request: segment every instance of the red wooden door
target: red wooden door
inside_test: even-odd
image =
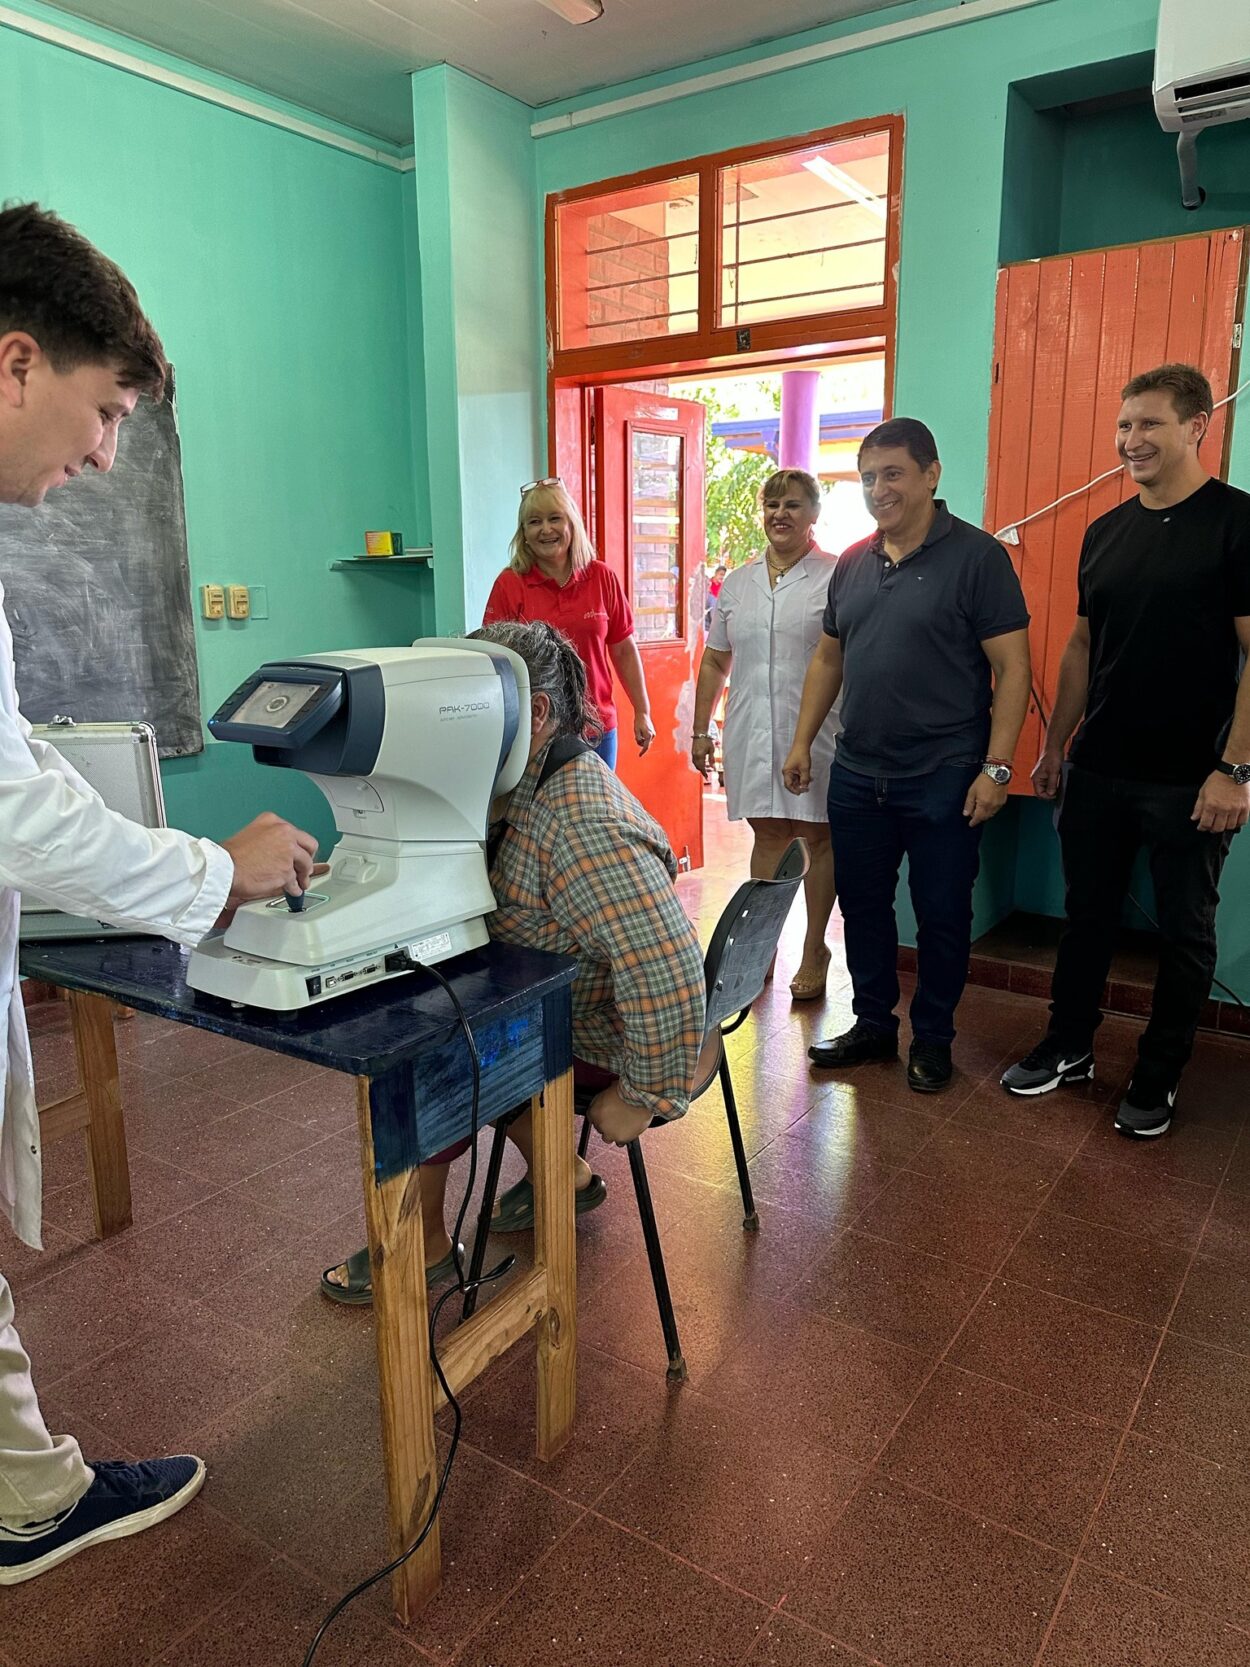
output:
[[[1035,690],[1048,715],[1056,692],[1060,659],[1075,620],[1078,560],[1085,526],[1133,492],[1130,480],[1118,466],[1114,435],[1122,387],[1133,375],[1169,360],[1195,364],[1209,377],[1217,403],[1231,391],[1237,354],[1233,330],[1240,317],[1246,231],[1240,229],[1019,263],[999,271],[985,527],[1000,534],[1067,493],[1077,494],[1057,508],[1017,528],[1018,544],[1006,539],[1028,600]],[[1013,792],[1032,793],[1029,776],[1040,750],[1046,718],[1034,697],[1017,752]],[[1218,409],[1202,449],[1208,469],[1224,474],[1229,412]],[[1087,492],[1080,489],[1107,470],[1117,471]]]
[[[665,830],[676,856],[693,868],[702,867],[702,780],[689,762],[695,685],[701,643],[705,481],[704,431],[706,410],[703,404],[605,386],[594,392],[594,514],[597,551],[619,577],[635,613],[635,632],[647,682],[656,737],[647,754],[640,759],[632,735],[632,709],[623,688],[617,688],[619,723],[618,774]]]

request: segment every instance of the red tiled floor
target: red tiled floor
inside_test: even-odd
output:
[[[818,1667],[860,1667],[865,1658],[847,1650],[803,1623],[775,1613],[742,1667]]]
[[[770,1604],[782,1597],[796,1567],[802,1564],[850,1498],[863,1468],[816,1443],[806,1419],[774,1420],[753,1411],[718,1405],[693,1393],[678,1400],[659,1435],[596,1504],[597,1512]]]
[[[854,1222],[859,1231],[989,1272],[998,1265],[1036,1212],[1040,1199],[1011,1185],[997,1185],[964,1178],[935,1178],[902,1171]]]
[[[1192,1253],[1179,1247],[1137,1237],[1068,1217],[1051,1208],[1040,1212],[1016,1246],[1002,1271],[1010,1280],[1156,1326],[1163,1325],[1184,1279]]]
[[[167,1647],[221,1603],[232,1603],[240,1588],[273,1556],[206,1504],[202,1496],[160,1531],[93,1548],[37,1580],[6,1589],[0,1607],[0,1652],[31,1667],[148,1667]]]
[[[1218,1262],[1199,1256],[1193,1263],[1171,1321],[1172,1330],[1212,1345],[1242,1353],[1250,1353],[1250,1273],[1229,1270]]]
[[[458,1667],[546,1667],[558,1663],[587,1667],[656,1667],[660,1663],[679,1663],[694,1667],[730,1667],[744,1656],[769,1618],[769,1608],[724,1585],[644,1541],[593,1516],[585,1519],[547,1556],[500,1609],[472,1637],[458,1659]]]
[[[950,1355],[951,1363],[1106,1421],[1121,1430],[1128,1419],[1159,1344],[1160,1334],[1154,1328],[1026,1287],[1000,1280],[990,1289],[956,1341]]]
[[[250,1581],[239,1586],[212,1614],[159,1657],[146,1658],[160,1667],[287,1667],[298,1667],[316,1630],[339,1593],[337,1586],[319,1585],[281,1561],[260,1561],[263,1565]],[[334,1621],[316,1658],[317,1667],[417,1667],[422,1659],[408,1638],[357,1605]]]
[[[1172,1667],[1250,1667],[1250,1635],[1234,1630],[1189,1603],[1167,1598],[1120,1581],[1102,1578],[1086,1566],[1079,1567],[1038,1667]]]
[[[894,1667],[1027,1667],[1034,1660],[1069,1566],[1070,1558],[891,1482],[869,1478],[811,1562],[797,1575],[784,1607],[843,1644]]]
[[[535,1458],[534,1344],[526,1339],[464,1393],[463,1442],[443,1508],[444,1590],[405,1636],[389,1625],[386,1590],[373,1590],[334,1624],[316,1667],[815,1667],[1250,1667],[1250,1469],[1243,1412],[1250,1390],[1250,1045],[1201,1038],[1171,1135],[1146,1145],[1111,1139],[1110,1107],[1134,1060],[1138,1025],[1114,1018],[1099,1031],[1097,1082],[1035,1102],[1008,1099],[996,1076],[1045,1029],[1045,1003],[1020,994],[970,989],[961,1011],[952,1091],[924,1100],[908,1091],[901,1063],[837,1074],[811,1069],[806,1047],[850,1023],[850,1000],[838,931],[827,997],[794,1007],[784,986],[799,958],[800,912],[784,933],[777,979],[729,1045],[761,1227],[745,1234],[719,1088],[645,1146],[690,1380],[667,1386],[664,1350],[624,1153],[592,1143],[609,1200],[579,1224],[579,1417],[572,1443],[549,1465]],[[142,1015],[117,1031],[134,1174],[136,1226],[102,1246],[92,1238],[81,1141],[49,1150],[47,1250],[40,1256],[6,1239],[2,1255],[53,1428],[75,1430],[95,1457],[193,1445],[210,1463],[206,1492],[175,1524],[97,1552],[0,1600],[0,1663],[28,1667],[297,1667],[332,1600],[385,1556],[385,1530],[373,1315],[322,1301],[317,1274],[363,1240],[353,1083]],[[744,869],[742,838],[711,831],[708,868],[683,886],[704,937]],[[43,1089],[74,1086],[66,1014],[51,1002],[33,1016]],[[489,1247],[529,1266],[533,1242],[524,1234]]]
[[[1146,1387],[1134,1425],[1136,1433],[1180,1447],[1223,1464],[1238,1465],[1250,1472],[1250,1356],[1203,1345],[1186,1337],[1167,1335]]]
[[[1217,1198],[1201,1243],[1202,1254],[1244,1274],[1250,1275],[1250,1192],[1240,1192],[1223,1189]]]
[[[815,1441],[857,1460],[870,1460],[911,1403],[929,1371],[930,1358],[913,1349],[826,1320],[808,1310],[782,1303],[761,1310],[747,1332],[722,1340],[723,1357],[713,1371],[698,1380],[701,1391],[708,1399],[758,1413],[762,1400]]]
[[[1193,1604],[1221,1620],[1250,1631],[1250,1583],[1245,1576],[1250,1563],[1250,1473],[1221,1466],[1138,1436],[1130,1436],[1113,1474],[1107,1496],[1093,1522],[1085,1555],[1098,1572],[1116,1575]]]
[[[849,1229],[838,1237],[790,1293],[790,1299],[833,1319],[933,1355],[945,1347],[975,1304],[987,1282],[983,1272]]]
[[[879,1459],[879,1468],[895,1479],[1062,1550],[1076,1551],[1114,1459],[1121,1430],[968,1372],[942,1366],[922,1393]]]
[[[453,1654],[584,1515],[583,1510],[465,1446],[454,1460],[454,1488],[449,1486],[440,1517],[444,1573],[438,1592],[423,1612],[417,1636],[423,1649],[443,1658]],[[306,1535],[295,1542],[290,1556],[322,1582],[344,1591],[388,1561],[386,1523],[381,1507],[384,1483],[379,1472],[355,1495],[331,1498]],[[362,1599],[361,1606],[382,1621],[390,1619],[390,1595],[383,1582]],[[440,1457],[445,1461],[447,1443],[440,1440]]]
[[[1214,1187],[1168,1176],[1151,1158],[1151,1149],[1157,1142],[1132,1142],[1134,1150],[1145,1147],[1144,1157],[1136,1164],[1109,1161],[1080,1151],[1056,1184],[1049,1207],[1065,1215],[1095,1224],[1161,1239],[1191,1250],[1195,1248],[1214,1197]]]
[[[548,1463],[536,1458],[536,1358],[532,1346],[522,1344],[497,1371],[490,1372],[466,1400],[465,1440],[491,1457],[576,1502],[592,1505],[614,1484],[645,1443],[655,1439],[671,1422],[681,1399],[658,1374],[646,1372],[583,1344],[578,1355],[578,1421],[569,1444]]]

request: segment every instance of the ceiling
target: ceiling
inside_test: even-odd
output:
[[[535,0],[57,0],[59,10],[95,22],[393,143],[404,144],[413,138],[408,73],[445,61],[534,106],[841,20],[879,11],[897,0],[683,0],[604,0],[605,14],[594,23],[574,27]]]

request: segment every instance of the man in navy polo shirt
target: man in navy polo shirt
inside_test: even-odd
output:
[[[856,1022],[848,1032],[808,1049],[815,1064],[831,1068],[898,1057],[896,895],[902,857],[908,856],[910,893],[917,923],[917,987],[910,1006],[912,1033],[907,1082],[917,1092],[935,1092],[950,1082],[954,1016],[967,976],[981,826],[1006,803],[1013,754],[1029,700],[1028,615],[1020,585],[1005,550],[989,534],[955,517],[935,495],[941,471],[933,435],[921,421],[901,417],[881,424],[865,438],[857,459],[865,498],[879,531],[843,554],[831,578],[822,639],[808,667],[794,741],[782,770],[788,789],[800,794],[810,781],[812,741],[841,691],[841,729],[829,789],[828,808]]]

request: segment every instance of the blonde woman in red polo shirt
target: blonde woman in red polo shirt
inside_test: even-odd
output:
[[[588,693],[601,718],[605,733],[595,749],[611,768],[617,757],[617,715],[613,695],[613,667],[634,708],[633,734],[641,756],[655,737],[640,654],[635,640],[632,610],[618,579],[605,563],[596,558],[577,507],[558,478],[549,478],[522,488],[517,531],[511,543],[509,565],[494,582],[485,610],[483,625],[509,621],[549,623],[569,638],[586,668]]]

